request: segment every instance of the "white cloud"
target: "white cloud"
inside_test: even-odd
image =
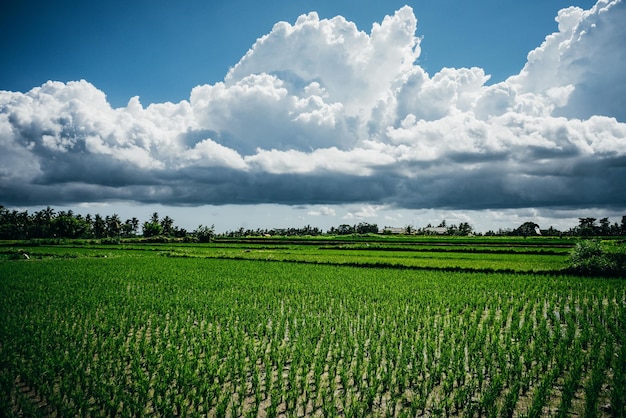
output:
[[[313,209],[307,212],[307,215],[312,216],[319,216],[332,217],[336,216],[336,212],[334,208],[327,206],[322,206],[315,209]]]
[[[274,75],[262,73],[248,75],[234,83],[198,86],[193,89],[190,102],[200,128],[220,133],[222,144],[232,148],[244,155],[254,154],[257,148],[266,149],[276,148],[305,150],[344,144],[350,137],[343,126],[342,103],[327,103],[324,98],[324,90],[315,82],[308,84],[296,95],[288,91],[286,82]]]
[[[195,144],[193,148],[184,150],[183,157],[187,165],[193,165],[215,167],[228,167],[244,171],[248,169],[248,165],[238,153],[232,149],[223,146],[210,139],[205,139]]]
[[[394,164],[395,160],[393,156],[380,153],[380,148],[370,146],[375,144],[366,144],[371,148],[357,148],[347,151],[340,150],[335,147],[318,149],[308,153],[293,150],[283,151],[273,149],[268,151],[259,149],[256,155],[250,157],[246,157],[246,161],[265,172],[275,174],[298,174],[330,172],[360,176],[373,175],[377,166]]]
[[[112,109],[102,91],[86,81],[49,82],[26,93],[0,92],[0,191],[7,204],[71,202],[132,199],[140,201],[186,204],[221,203],[270,203],[323,205],[311,211],[311,216],[332,216],[324,208],[331,204],[363,204],[362,209],[348,211],[348,218],[374,218],[380,207],[431,208],[480,208],[626,206],[626,57],[624,52],[626,9],[622,1],[601,0],[589,10],[566,8],[558,14],[559,29],[528,55],[528,61],[520,73],[492,86],[485,85],[489,77],[481,68],[445,68],[431,76],[417,64],[421,40],[416,34],[417,20],[410,7],[404,7],[365,33],[343,18],[321,19],[314,13],[300,17],[294,24],[278,22],[269,34],[259,39],[219,84],[195,86],[186,102],[153,104],[144,108],[136,96],[124,108]]]
[[[385,205],[372,205],[368,204],[360,207],[355,211],[351,211],[346,214],[345,219],[353,219],[355,218],[360,219],[377,218],[380,211],[385,209]]]
[[[231,69],[226,78],[227,84],[232,85],[253,74],[272,74],[283,79],[292,91],[297,91],[312,82],[319,83],[325,90],[329,101],[342,103],[349,116],[367,116],[377,100],[385,97],[391,85],[398,76],[411,69],[420,52],[419,39],[415,35],[417,21],[410,7],[405,6],[392,16],[387,16],[381,24],[374,24],[369,35],[359,30],[356,25],[339,16],[329,20],[325,19],[320,20],[316,12],[300,17],[294,25],[284,22],[277,23],[271,32],[257,41],[246,55]]]
[[[598,114],[615,117],[624,122],[626,121],[626,74],[624,67],[626,52],[622,46],[626,40],[624,25],[626,18],[626,8],[622,1],[599,0],[590,10],[583,10],[574,6],[561,10],[556,19],[559,24],[559,32],[547,36],[542,45],[529,53],[527,63],[519,75],[510,78],[507,82],[519,85],[521,91],[542,94],[548,97],[555,88],[564,88],[571,89],[567,102],[555,100],[556,114],[568,117],[585,118]]]

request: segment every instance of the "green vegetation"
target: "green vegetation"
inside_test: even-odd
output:
[[[54,246],[39,242],[16,243],[22,247],[8,246],[0,254],[20,259],[20,253],[27,253],[29,257],[42,258],[49,256],[73,257],[100,251],[106,253],[114,250],[121,254],[134,254],[148,251],[157,252],[170,257],[216,258],[343,265],[370,267],[461,270],[470,271],[533,272],[555,272],[567,267],[569,254],[576,241],[566,240],[491,238],[474,238],[398,237],[391,236],[380,239],[360,236],[351,238],[345,236],[334,240],[330,237],[302,238],[270,238],[218,239],[206,244],[194,243],[173,243],[139,240],[112,241],[107,243],[95,241],[56,241]]]
[[[139,232],[140,221],[135,216],[123,222],[117,214],[104,216],[75,214],[72,210],[57,212],[49,206],[32,214],[27,211],[9,210],[0,204],[0,240],[81,239],[115,240],[132,239],[139,236],[151,241],[162,242],[209,242],[215,237],[214,226],[209,227],[200,225],[195,230],[190,232],[175,225],[173,219],[168,216],[160,217],[158,213],[153,213],[149,220],[143,223]],[[381,229],[375,224],[363,222],[353,225],[343,224],[329,229],[326,234],[319,228],[308,225],[300,228],[248,229],[242,228],[220,234],[222,238],[280,237],[284,238],[329,236],[336,238],[346,237],[350,239],[388,236],[392,235],[415,236],[443,235],[455,237],[471,237],[484,235],[479,232],[475,234],[473,226],[466,222],[462,222],[458,225],[448,225],[444,219],[436,228],[429,224],[422,229],[409,224],[402,228],[385,227]],[[590,237],[594,236],[611,237],[626,236],[626,214],[619,225],[616,221],[612,225],[608,218],[602,218],[597,225],[594,217],[579,218],[579,225],[566,231],[559,231],[552,227],[541,230],[538,224],[528,221],[513,230],[488,231],[483,234],[488,237],[536,237],[540,236],[555,237]]]
[[[116,416],[143,415],[273,416],[284,413],[290,416],[370,416],[462,415],[467,416],[624,415],[626,402],[626,288],[623,279],[566,275],[564,271],[577,254],[594,256],[620,253],[620,242],[583,242],[554,238],[368,237],[217,239],[209,243],[161,243],[76,241],[36,242],[5,242],[0,249],[0,415]]]
[[[582,240],[577,243],[571,254],[571,264],[570,269],[574,272],[585,275],[592,276],[617,276],[626,274],[626,248],[621,242],[616,245],[604,245],[597,239],[592,240]]]

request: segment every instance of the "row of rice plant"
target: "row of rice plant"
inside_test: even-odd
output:
[[[415,416],[422,415],[517,416],[624,414],[626,288],[621,280],[585,279],[572,277],[398,270],[252,261],[162,257],[148,253],[141,257],[82,258],[0,262],[0,383],[5,395],[0,401],[3,416],[44,409],[62,415],[109,416],[113,415],[288,416]]]

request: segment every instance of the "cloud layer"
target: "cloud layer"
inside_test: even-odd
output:
[[[104,93],[85,80],[63,83],[50,81],[25,93],[0,91],[0,198],[5,205],[63,204],[116,200],[171,204],[280,203],[289,204],[322,204],[365,202],[408,208],[480,208],[626,206],[626,27],[626,8],[622,1],[601,0],[588,11],[573,7],[558,12],[559,29],[528,55],[527,63],[519,73],[500,83],[487,86],[488,77],[481,68],[446,68],[430,76],[419,66],[420,38],[416,35],[417,19],[407,5],[366,33],[341,17],[320,20],[316,13],[301,16],[293,25],[282,21],[256,42],[220,83],[194,87],[187,102],[142,105],[136,96],[123,108],[111,108]]]

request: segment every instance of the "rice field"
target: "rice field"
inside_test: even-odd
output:
[[[519,254],[497,245],[484,251],[420,251],[412,247],[389,249],[390,244],[338,248],[337,244],[309,245],[238,242],[201,245],[80,245],[24,247],[20,253],[12,243],[0,259],[0,416],[207,416],[211,417],[336,416],[530,416],[626,416],[626,287],[623,280],[564,276],[558,271],[566,256],[561,250],[532,247]],[[29,259],[10,256],[27,252]]]

